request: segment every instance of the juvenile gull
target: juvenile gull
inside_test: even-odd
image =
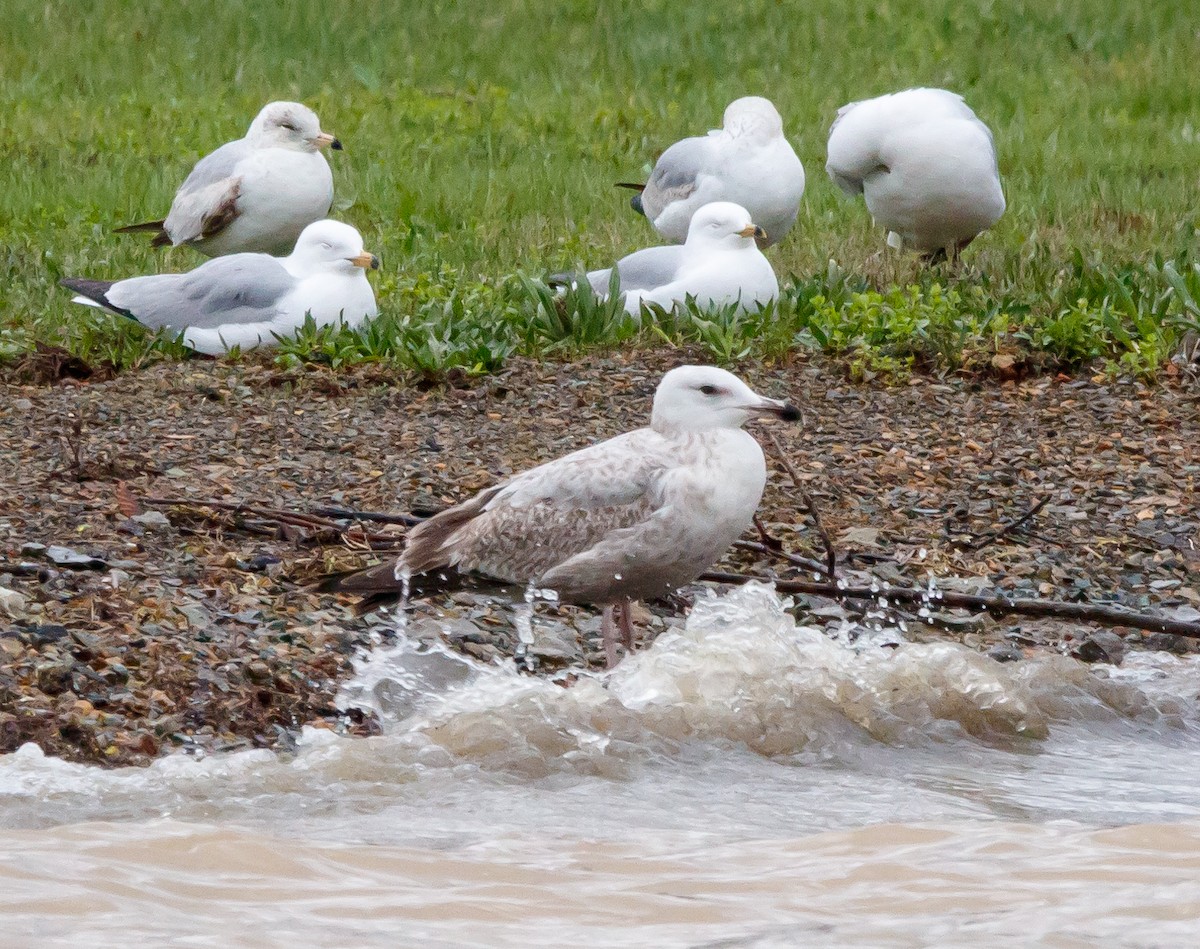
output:
[[[761,241],[763,247],[779,242],[795,223],[805,186],[804,168],[795,151],[784,136],[782,118],[771,101],[755,95],[734,100],[725,110],[722,128],[674,143],[661,155],[640,194],[631,199],[633,208],[646,216],[664,237],[677,243],[685,240],[692,215],[701,207],[715,201],[731,201],[743,206],[767,234]]]
[[[333,202],[332,172],[321,150],[327,146],[339,151],[343,146],[333,135],[322,132],[315,112],[298,102],[271,102],[258,113],[244,138],[227,143],[199,161],[181,186],[165,220],[119,228],[117,232],[154,231],[153,246],[188,244],[210,257],[242,252],[288,254],[304,227],[327,216]]]
[[[326,219],[306,226],[290,256],[279,258],[264,254],[240,253],[208,261],[188,273],[144,276],[114,282],[82,279],[63,279],[61,284],[79,294],[72,300],[132,319],[151,329],[166,328],[182,335],[184,343],[198,352],[215,355],[235,346],[246,348],[275,345],[276,337],[292,336],[310,314],[318,327],[342,321],[352,327],[377,314],[376,302],[364,269],[379,267],[378,259],[364,250],[361,235],[352,226]]]
[[[935,259],[954,257],[980,233],[997,223],[1005,208],[992,133],[960,96],[942,89],[917,88],[849,104],[840,109],[829,133],[827,171],[836,184],[850,196],[862,194],[874,219],[888,230],[887,243],[897,249],[910,248]]]
[[[643,303],[656,304],[668,310],[690,296],[702,307],[737,304],[744,309],[762,306],[778,298],[778,282],[770,263],[758,248],[755,239],[763,236],[764,230],[754,222],[746,209],[730,202],[714,202],[699,210],[692,218],[685,244],[653,247],[634,252],[618,261],[615,267],[626,311],[636,316]],[[603,297],[608,295],[613,267],[587,273],[587,278],[595,293]]]
[[[412,528],[399,560],[330,580],[323,589],[372,596],[400,590],[402,578],[450,568],[554,591],[562,601],[603,606],[602,631],[609,666],[616,662],[615,605],[620,604],[621,633],[627,650],[632,646],[631,600],[667,596],[708,569],[751,524],[765,485],[766,469],[761,447],[741,426],[752,417],[770,414],[795,422],[800,412],[784,402],[758,396],[733,374],[715,367],[685,366],[667,372],[655,392],[650,426],[629,432],[519,474]]]

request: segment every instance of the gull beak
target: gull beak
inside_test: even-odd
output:
[[[757,240],[767,240],[767,235],[764,229],[758,225],[750,224],[738,232],[740,236],[748,238],[754,238]]]
[[[348,259],[353,265],[367,269],[377,270],[380,266],[380,262],[378,257],[368,252],[364,251],[358,255]]]
[[[747,411],[752,417],[757,416],[773,415],[787,422],[796,422],[802,420],[802,414],[799,409],[789,403],[769,398],[761,397],[757,403],[747,407]]]
[[[329,147],[335,150],[343,150],[342,142],[329,133],[321,132],[313,141],[318,149]]]

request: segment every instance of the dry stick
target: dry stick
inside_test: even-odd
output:
[[[414,514],[391,514],[378,512],[362,511],[338,507],[327,507],[315,507],[311,513],[339,519],[352,519],[379,523],[409,526],[414,526],[428,519]]]
[[[144,497],[139,499],[144,504],[152,506],[175,507],[207,507],[218,510],[264,518],[283,524],[329,531],[339,535],[346,535],[350,529],[331,520],[311,515],[270,508],[263,508],[242,503],[184,498],[162,497]],[[364,539],[385,542],[397,539],[388,535],[369,534],[358,527]]]
[[[1038,500],[1025,514],[1010,522],[1003,524],[997,529],[983,535],[963,546],[966,551],[975,552],[1011,533],[1016,531],[1038,514],[1051,498],[1047,495]]]
[[[1107,626],[1123,626],[1193,638],[1200,638],[1200,622],[1176,620],[1150,613],[1089,603],[1072,603],[1051,600],[1013,599],[1002,596],[981,596],[939,590],[931,597],[927,590],[908,587],[887,587],[873,590],[869,587],[840,587],[833,581],[773,580],[776,590],[782,593],[799,593],[820,595],[836,599],[878,600],[883,597],[891,601],[911,603],[927,606],[933,604],[962,608],[995,616],[1014,615],[1067,619]],[[762,581],[762,577],[730,572],[709,571],[698,579],[714,582],[740,584],[753,580]]]
[[[777,548],[766,543],[752,541],[738,540],[733,545],[738,548],[762,554],[808,570],[813,570],[830,577],[827,564],[819,561],[786,551],[781,547]]]
[[[837,556],[831,538],[823,524],[820,514],[811,496],[804,487],[794,467],[788,459],[776,434],[768,429],[765,433],[774,447],[779,460],[790,477],[795,488],[799,493],[806,507],[806,511],[812,519],[813,523],[819,534],[825,549],[826,559],[825,573],[830,577],[836,579]]]

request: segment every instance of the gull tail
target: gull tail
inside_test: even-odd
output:
[[[128,310],[114,304],[107,297],[107,293],[116,282],[112,281],[94,280],[79,278],[68,278],[60,280],[60,285],[78,294],[71,301],[106,310],[137,322],[137,318]]]
[[[154,232],[154,237],[152,241],[152,246],[157,247],[168,245],[172,242],[164,227],[165,223],[165,220],[151,221],[114,228],[114,233],[127,233]]]

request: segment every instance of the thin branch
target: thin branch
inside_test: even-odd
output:
[[[998,528],[964,544],[958,544],[962,549],[973,552],[977,551],[1002,538],[1016,531],[1038,514],[1051,498],[1047,495],[1038,500],[1026,513],[1011,521],[1003,524]]]
[[[362,511],[332,506],[324,506],[312,509],[312,514],[339,519],[351,519],[379,523],[409,526],[414,526],[428,519],[414,514],[391,514],[379,512]]]
[[[788,474],[796,490],[805,504],[806,510],[821,538],[826,553],[826,563],[824,571],[830,578],[836,578],[837,555],[831,538],[822,521],[820,513],[811,496],[804,487],[798,474],[788,458],[776,434],[768,429],[765,433],[774,447],[779,460]]]
[[[932,595],[925,589],[906,587],[892,587],[873,589],[866,587],[840,587],[835,581],[773,580],[775,587],[780,593],[800,593],[820,595],[835,599],[877,600],[884,597],[891,601],[961,608],[994,616],[1016,615],[1067,619],[1110,627],[1121,626],[1166,633],[1191,638],[1200,638],[1200,622],[1176,620],[1152,613],[1090,603],[1073,603],[1051,600],[1013,599],[1002,596],[982,596],[939,590]],[[740,584],[765,578],[739,573],[711,571],[701,575],[699,579],[714,582]]]

